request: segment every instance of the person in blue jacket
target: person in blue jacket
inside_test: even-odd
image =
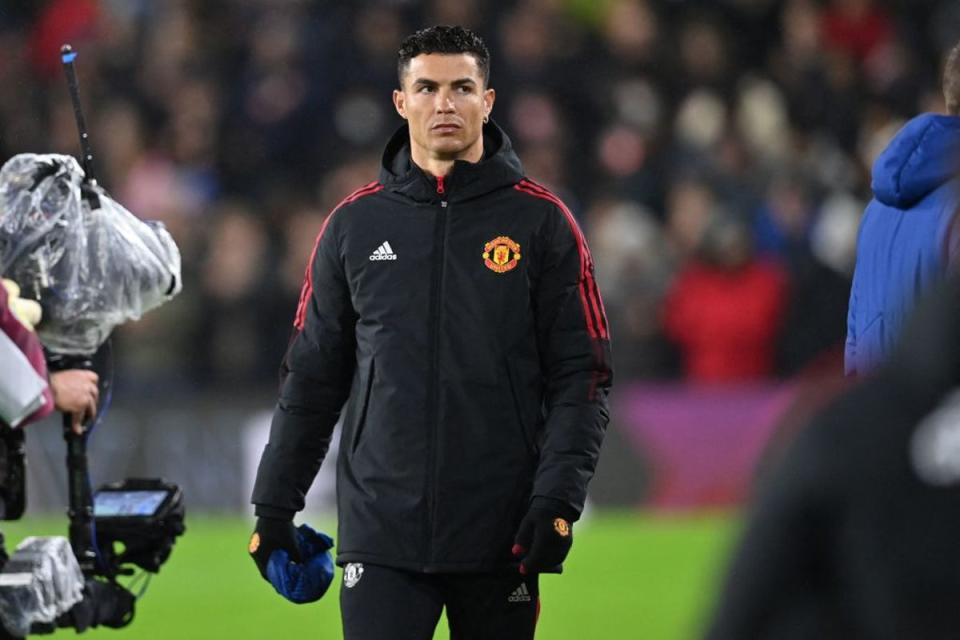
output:
[[[849,304],[847,337],[845,348],[845,370],[848,375],[864,374],[875,368],[890,352],[919,295],[944,277],[960,245],[960,229],[955,222],[960,200],[958,172],[960,165],[960,44],[949,53],[944,72],[943,85],[947,114],[923,114],[908,122],[896,135],[874,164],[872,182],[874,197],[867,207],[859,229],[856,264]]]

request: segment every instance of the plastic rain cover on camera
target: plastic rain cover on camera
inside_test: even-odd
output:
[[[67,538],[60,536],[50,537],[30,537],[21,542],[0,573],[0,618],[7,630],[18,637],[27,636],[33,623],[51,623],[81,601],[84,584],[84,578]]]
[[[64,354],[92,354],[106,340],[113,328],[128,320],[134,320],[176,295],[180,289],[180,253],[175,243],[161,223],[142,221],[108,196],[99,186],[82,184],[85,174],[73,156],[20,154],[7,161],[0,170],[0,274],[17,282],[27,296],[37,297],[43,308],[43,320],[36,330],[46,349]]]

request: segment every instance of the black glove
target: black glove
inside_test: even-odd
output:
[[[301,562],[301,556],[297,542],[297,533],[292,521],[287,519],[279,519],[261,516],[257,521],[256,527],[250,541],[248,550],[263,578],[269,580],[267,573],[267,564],[272,553],[276,550],[283,550],[287,552],[290,560],[297,563]]]
[[[572,524],[569,518],[555,509],[533,506],[520,523],[512,553],[521,560],[519,570],[521,574],[551,572],[559,572],[559,568],[569,552],[572,545]]]

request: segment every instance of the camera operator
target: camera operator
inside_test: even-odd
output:
[[[140,219],[110,197],[96,182],[72,64],[77,54],[66,44],[61,51],[84,149],[84,167],[69,155],[24,153],[12,157],[0,167],[0,273],[22,285],[31,298],[42,301],[44,319],[33,334],[26,327],[39,321],[39,306],[4,294],[4,316],[25,315],[27,325],[13,317],[11,327],[23,346],[12,345],[5,332],[0,332],[7,361],[17,360],[21,373],[12,374],[13,365],[0,368],[0,392],[17,391],[0,398],[0,440],[6,460],[0,459],[0,519],[16,519],[24,512],[25,498],[23,430],[11,428],[51,412],[54,405],[63,412],[66,448],[69,536],[27,538],[7,562],[3,572],[21,576],[0,587],[0,614],[6,627],[16,636],[47,632],[59,627],[125,626],[133,619],[135,598],[116,578],[132,574],[134,566],[148,573],[157,573],[169,556],[176,538],[185,532],[182,492],[176,485],[159,478],[129,478],[92,490],[87,455],[88,430],[84,424],[99,422],[105,409],[98,409],[99,396],[110,386],[90,371],[99,354],[107,357],[110,333],[117,325],[136,319],[176,296],[182,288],[179,248],[160,222]],[[132,503],[135,514],[122,510]],[[21,599],[30,599],[29,606],[19,604]]]
[[[85,425],[96,415],[99,394],[97,373],[88,370],[70,369],[48,374],[42,347],[33,327],[40,320],[40,306],[34,301],[19,299],[19,287],[10,280],[3,279],[0,289],[0,331],[23,352],[36,375],[48,381],[43,404],[31,414],[17,424],[20,427],[49,415],[54,408],[72,417],[71,426],[75,433],[82,433]],[[133,614],[133,596],[119,586],[87,578],[84,585],[83,599],[57,620],[57,626],[73,627],[80,631],[99,624],[110,626],[123,626]],[[22,450],[22,432],[9,426],[0,419],[0,430],[3,436],[5,453],[9,448],[18,447]],[[8,515],[4,486],[8,479],[0,476],[0,520]],[[8,559],[2,533],[0,531],[0,570]],[[0,623],[0,640],[14,637]],[[7,370],[8,375],[30,375],[29,371]],[[52,624],[33,630],[39,632],[51,632],[54,628]],[[0,385],[15,378],[0,376]],[[14,511],[22,509],[22,502]]]
[[[3,279],[0,289],[0,328],[7,336],[24,354],[39,376],[48,379],[48,388],[44,392],[44,404],[18,426],[38,420],[50,414],[54,408],[73,417],[73,430],[78,433],[82,432],[83,425],[94,417],[99,397],[97,373],[88,370],[70,369],[53,373],[48,376],[42,348],[39,340],[33,330],[40,317],[40,306],[35,301],[20,299],[19,288],[12,280]]]

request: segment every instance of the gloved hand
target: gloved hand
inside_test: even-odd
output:
[[[262,574],[272,585],[279,594],[292,602],[299,604],[316,601],[324,595],[332,582],[334,575],[333,559],[329,551],[333,545],[333,541],[329,536],[318,532],[304,524],[294,529],[292,522],[261,517],[258,521],[257,528],[251,541],[250,552]]]
[[[519,570],[521,574],[549,572],[556,572],[568,554],[572,545],[572,523],[555,509],[535,507],[530,508],[520,524],[512,551],[513,555],[521,559]]]
[[[288,520],[264,517],[258,517],[255,530],[251,537],[248,550],[263,578],[269,580],[267,569],[268,563],[273,552],[279,550],[285,551],[289,560],[299,563],[301,559],[297,541],[297,531],[293,524],[292,520]]]

